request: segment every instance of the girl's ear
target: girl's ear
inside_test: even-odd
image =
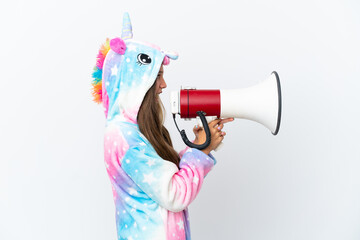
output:
[[[125,54],[126,49],[126,45],[124,41],[120,38],[114,38],[110,40],[110,48],[115,52],[121,55]]]

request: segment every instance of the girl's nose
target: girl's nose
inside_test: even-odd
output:
[[[166,88],[167,86],[167,85],[164,79],[163,79],[161,83],[161,88]]]

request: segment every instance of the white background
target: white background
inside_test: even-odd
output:
[[[104,116],[101,107],[92,102],[90,92],[91,73],[99,46],[106,38],[120,36],[123,12],[128,11],[132,20],[134,39],[155,43],[164,49],[178,51],[181,57],[165,68],[165,77],[168,87],[161,96],[168,112],[166,122],[177,150],[185,147],[171,119],[169,104],[169,92],[188,85],[200,88],[241,88],[251,86],[265,79],[275,69],[280,75],[283,94],[283,116],[279,134],[275,137],[261,124],[238,119],[224,127],[227,134],[224,147],[214,154],[219,162],[208,176],[198,197],[189,207],[193,239],[296,240],[360,240],[360,106],[360,13],[360,2],[355,0],[341,1],[326,0],[276,1],[113,1],[35,1],[13,0],[1,2],[0,11],[1,37],[0,149],[0,239],[63,240],[95,240],[116,239],[115,215],[110,184],[103,161],[103,144]],[[179,121],[180,128],[185,128],[190,136],[194,122]]]

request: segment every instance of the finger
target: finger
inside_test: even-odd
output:
[[[217,138],[218,137],[222,137],[226,135],[226,132],[222,131],[220,131],[216,133]]]
[[[208,124],[210,126],[208,127],[213,127],[218,124],[221,120],[222,119],[216,119],[212,121]]]
[[[225,118],[227,119],[223,119],[219,122],[223,124],[229,122],[234,121],[234,118]]]
[[[193,131],[196,135],[198,131],[198,128],[195,127],[197,126],[194,126]]]
[[[224,127],[223,123],[220,122],[218,126],[217,127],[218,131],[222,131],[220,130]]]
[[[202,129],[203,128],[199,125],[195,125],[193,129],[194,131],[198,131]]]
[[[228,122],[234,121],[234,118],[228,118],[224,119],[220,119],[220,122],[216,123],[218,124],[214,126],[217,127],[221,125],[221,129],[220,130],[223,128],[223,124],[227,123]]]
[[[216,134],[220,132],[217,128],[213,127],[215,128],[210,128],[210,131],[212,135]]]
[[[216,135],[214,135],[218,138],[220,138],[222,136],[221,131],[216,132]]]

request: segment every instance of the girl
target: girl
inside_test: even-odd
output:
[[[96,102],[103,104],[106,117],[106,122],[104,143],[105,163],[112,187],[113,195],[116,208],[116,222],[118,239],[152,239],[156,240],[169,239],[190,239],[189,217],[187,207],[195,198],[199,192],[205,177],[215,164],[216,160],[210,152],[217,147],[226,135],[222,130],[225,123],[234,119],[218,119],[208,123],[211,131],[211,143],[206,149],[200,150],[187,147],[179,154],[174,150],[168,131],[163,125],[163,106],[160,100],[159,95],[166,86],[163,76],[164,71],[163,66],[169,64],[170,59],[174,60],[178,57],[176,53],[162,51],[158,46],[133,40],[129,15],[125,13],[121,38],[116,38],[107,41],[100,49],[93,77],[93,92]],[[194,143],[199,144],[205,142],[205,134],[202,128],[194,127],[195,138]]]

